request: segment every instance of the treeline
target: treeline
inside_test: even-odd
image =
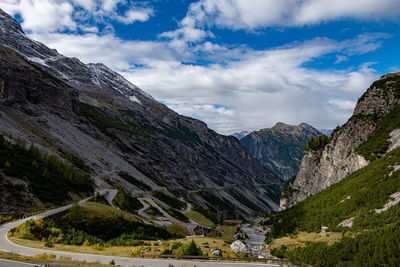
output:
[[[65,163],[56,156],[40,152],[38,148],[31,146],[27,148],[25,143],[19,139],[15,144],[10,143],[0,134],[0,167],[2,172],[7,175],[29,181],[28,190],[39,198],[42,202],[47,203],[59,204],[67,200],[72,200],[68,192],[73,192],[77,194],[88,194],[93,192],[93,184],[88,174],[75,168],[74,165]]]
[[[317,150],[322,149],[327,145],[329,141],[329,137],[326,135],[322,135],[311,138],[310,141],[309,139],[305,147],[305,151],[313,150]]]

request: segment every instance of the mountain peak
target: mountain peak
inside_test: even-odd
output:
[[[19,23],[12,17],[1,9],[0,10],[0,31],[4,34],[11,31],[14,32],[16,32],[24,34],[24,33]]]
[[[321,133],[316,129],[310,125],[306,123],[302,123],[297,126],[293,125],[289,125],[281,122],[278,122],[271,128],[260,130],[264,132],[266,131],[272,131],[276,133],[286,134],[295,135],[302,135],[311,133],[314,135],[320,135]]]

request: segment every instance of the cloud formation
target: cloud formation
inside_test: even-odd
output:
[[[22,27],[26,30],[35,33],[45,33],[59,31],[76,31],[78,25],[81,30],[89,29],[89,32],[98,31],[93,29],[93,25],[90,27],[86,25],[88,21],[93,20],[99,23],[105,23],[107,19],[118,21],[125,24],[130,24],[138,21],[143,22],[148,20],[153,14],[153,9],[146,7],[142,7],[123,0],[105,0],[101,1],[89,0],[2,0],[0,3],[0,8],[12,15],[19,14],[22,20]],[[128,8],[122,15],[118,10],[118,6],[124,6]]]
[[[385,14],[389,18],[399,13],[400,2],[396,0],[327,0],[323,1],[311,0],[306,1],[290,0],[201,0],[192,4],[183,20],[179,22],[175,30],[162,33],[154,40],[126,40],[116,37],[111,21],[128,24],[138,21],[143,22],[156,15],[151,7],[132,4],[120,12],[117,6],[129,3],[125,0],[2,0],[0,7],[12,14],[19,14],[23,21],[22,27],[30,32],[29,37],[40,41],[66,55],[79,58],[85,63],[100,62],[121,73],[129,80],[177,112],[204,120],[210,127],[221,133],[227,134],[244,129],[253,130],[272,126],[278,121],[293,124],[305,122],[320,128],[332,128],[346,120],[351,114],[357,99],[378,76],[373,67],[373,62],[362,62],[353,68],[341,69],[336,67],[355,56],[369,53],[381,48],[390,35],[382,33],[364,33],[339,41],[322,37],[317,37],[299,42],[292,42],[283,46],[254,50],[245,45],[231,46],[216,43],[210,27],[214,26],[236,30],[241,29],[252,31],[264,27],[276,26],[280,27],[308,25],[333,20],[351,17],[359,19],[378,20]],[[328,69],[311,67],[321,59],[329,60],[332,67]],[[98,24],[107,25],[99,30]],[[204,63],[198,64],[198,59]]]
[[[278,26],[301,26],[314,24],[347,18],[353,18],[365,20],[379,20],[383,18],[394,18],[400,14],[400,1],[396,0],[309,0],[305,1],[293,0],[228,0],[201,0],[191,5],[187,14],[181,25],[181,29],[188,31],[188,27],[195,25],[199,28],[203,28],[204,24],[218,26],[236,30],[240,29],[253,30],[258,28]]]

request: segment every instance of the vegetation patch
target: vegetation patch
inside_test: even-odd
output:
[[[0,167],[2,172],[8,176],[10,176],[29,181],[28,189],[44,203],[60,204],[71,199],[69,192],[73,192],[79,195],[93,193],[93,183],[88,174],[78,170],[71,164],[67,164],[55,156],[40,152],[37,148],[32,146],[27,149],[24,142],[19,141],[15,144],[10,143],[0,135]]]
[[[324,148],[329,142],[329,137],[326,135],[319,135],[321,136],[314,137],[310,139],[307,143],[305,147],[305,151],[314,150],[320,150]]]
[[[400,148],[398,148],[371,163],[367,166],[355,172],[334,185],[286,210],[270,216],[266,223],[272,225],[269,239],[295,234],[300,231],[311,232],[319,232],[322,226],[327,226],[330,231],[342,232],[344,237],[339,240],[341,241],[329,246],[324,243],[306,242],[304,248],[297,248],[293,250],[289,247],[284,246],[275,250],[275,255],[318,266],[370,266],[383,265],[394,266],[398,265],[398,257],[393,255],[400,255],[399,239],[400,235],[400,205],[396,205],[379,214],[374,211],[383,207],[390,199],[390,195],[400,190],[400,171],[394,171],[394,166],[400,165]],[[358,233],[354,235],[347,234],[350,229],[339,225],[343,221],[351,217],[355,217],[351,231]]]
[[[172,208],[168,209],[165,211],[174,218],[180,221],[187,223],[189,223],[189,219],[184,214],[177,210]]]
[[[151,193],[151,195],[157,198],[158,199],[171,207],[179,210],[180,209],[185,209],[187,205],[186,202],[182,201],[175,197],[171,196],[167,194],[161,190],[159,190]]]
[[[113,205],[114,205],[122,210],[132,213],[136,213],[135,212],[143,207],[142,203],[136,198],[134,197],[129,193],[125,191],[122,187],[116,186],[117,190],[118,188],[118,192],[117,194],[112,201]]]
[[[114,139],[116,138],[108,129],[115,129],[137,135],[148,137],[150,136],[146,131],[138,127],[126,123],[117,118],[113,117],[105,112],[100,108],[81,102],[80,105],[82,113],[93,122],[93,124],[97,127],[103,132]]]
[[[175,237],[163,228],[144,224],[140,222],[127,219],[122,216],[100,216],[87,212],[87,210],[78,206],[74,206],[70,211],[57,222],[50,220],[30,220],[25,223],[11,230],[11,235],[20,238],[35,240],[40,240],[45,242],[45,246],[52,247],[54,243],[59,243],[67,245],[85,245],[103,247],[108,245],[117,246],[127,246],[131,245],[138,240],[162,240]]]
[[[400,105],[397,105],[393,110],[379,121],[378,125],[379,125],[369,138],[363,143],[357,147],[356,152],[361,155],[366,159],[372,161],[382,156],[387,150],[390,145],[390,141],[387,140],[390,139],[390,133],[394,130],[400,128]]]
[[[117,173],[119,176],[133,185],[134,185],[145,191],[151,191],[151,187],[142,181],[137,179],[127,173],[128,172],[121,171]]]
[[[196,210],[192,210],[185,214],[189,219],[195,221],[201,225],[209,227],[214,227],[215,225],[212,221],[199,212],[195,211]]]

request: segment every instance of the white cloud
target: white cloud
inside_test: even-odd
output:
[[[126,24],[130,24],[138,21],[143,22],[148,20],[153,14],[153,9],[148,7],[140,7],[123,0],[106,0],[102,1],[86,0],[8,0],[2,0],[0,3],[0,8],[12,15],[19,14],[22,19],[22,27],[26,30],[35,33],[44,33],[61,31],[65,30],[74,31],[79,27],[81,30],[83,25],[90,32],[96,32],[93,25],[84,25],[91,19],[100,23],[107,24],[106,20],[114,20]],[[126,5],[130,4],[128,10],[123,14],[119,14],[117,9],[118,5]]]
[[[14,14],[19,13],[24,21],[23,28],[32,24],[30,38],[38,40],[68,56],[77,57],[84,62],[100,62],[121,73],[132,82],[180,113],[202,119],[212,128],[219,132],[228,134],[242,129],[255,130],[273,125],[278,121],[294,124],[305,122],[320,128],[330,128],[345,121],[351,114],[354,102],[377,76],[370,62],[352,69],[340,70],[319,70],[306,66],[322,57],[337,55],[335,63],[346,60],[355,55],[365,54],[380,48],[383,40],[389,36],[380,33],[359,35],[341,42],[326,38],[315,38],[309,41],[292,43],[279,47],[262,50],[253,50],[246,46],[232,47],[217,44],[205,39],[213,35],[205,29],[209,23],[225,27],[251,29],[272,25],[301,25],[305,23],[303,8],[317,5],[315,0],[304,1],[290,0],[272,1],[206,0],[193,4],[177,30],[160,34],[161,39],[156,41],[128,41],[115,37],[112,25],[107,25],[100,33],[97,25],[88,24],[84,18],[88,15],[95,20],[111,19],[126,23],[148,20],[153,14],[153,9],[134,6],[123,14],[118,14],[116,10],[117,5],[124,4],[122,0],[106,0],[102,2],[87,0],[37,0],[44,3],[67,3],[63,10],[63,14],[56,18],[60,20],[59,24],[52,25],[48,20],[41,25],[35,23],[39,11],[27,12],[27,8],[21,8],[21,2],[31,3],[27,0],[3,0],[0,4],[0,8],[6,7]],[[54,32],[63,29],[71,29],[80,28],[85,34]],[[309,15],[308,23],[314,23],[323,10],[317,14]],[[197,59],[212,63],[206,65],[195,65]],[[381,5],[385,6],[391,0],[382,0]],[[338,5],[346,5],[344,1],[337,0]],[[72,11],[68,8],[68,4],[73,4]],[[352,15],[361,18],[360,12]],[[299,14],[293,12],[298,7]],[[194,62],[190,64],[181,62]]]
[[[30,34],[32,38],[43,42],[68,56],[75,56],[86,62],[101,62],[115,70],[119,70],[129,80],[180,113],[202,119],[213,129],[226,134],[242,129],[254,130],[271,126],[277,121],[296,124],[304,121],[321,128],[329,128],[345,121],[351,114],[351,110],[347,109],[377,77],[370,63],[361,65],[357,70],[319,70],[303,67],[307,63],[329,54],[346,54],[363,53],[363,47],[384,38],[378,34],[365,36],[361,35],[355,38],[341,42],[325,38],[317,38],[301,43],[293,43],[280,47],[259,51],[246,48],[237,48],[231,49],[208,42],[201,43],[190,50],[186,49],[182,54],[178,53],[173,43],[161,41],[123,41],[112,34],[100,35],[92,34],[78,35],[54,34]],[[182,60],[188,58],[196,58],[200,56],[213,58],[214,64],[206,65],[183,64]]]
[[[153,10],[149,8],[142,8],[138,9],[136,8],[132,8],[125,13],[124,16],[119,16],[118,19],[119,21],[124,23],[125,24],[130,24],[136,21],[144,22],[148,20],[153,13]]]
[[[202,28],[206,24],[233,29],[244,29],[251,30],[264,27],[277,26],[300,26],[313,24],[346,18],[353,18],[367,20],[378,20],[382,19],[393,18],[400,15],[400,1],[396,0],[309,0],[305,1],[293,0],[219,0],[201,0],[192,4],[184,20],[193,20],[196,27]]]
[[[66,1],[42,0],[35,1],[33,0],[22,0],[18,1],[10,1],[0,2],[0,7],[12,15],[19,13],[23,19],[22,27],[25,29],[30,31],[43,32],[61,30],[75,30],[77,25],[76,24],[72,17],[73,11],[74,9],[72,4]]]
[[[335,106],[341,110],[349,111],[353,111],[354,107],[355,109],[356,101],[345,100],[341,99],[332,99],[328,101],[328,103]]]
[[[333,63],[336,64],[350,60],[347,58],[349,57],[347,57],[343,55],[336,55],[336,61]]]
[[[165,43],[149,41],[125,41],[114,36],[112,33],[101,35],[90,33],[82,35],[72,34],[52,33],[40,34],[30,34],[29,36],[33,39],[44,43],[48,46],[56,49],[66,56],[75,57],[86,63],[94,62],[95,63],[101,62],[115,70],[126,70],[135,66],[131,64],[146,65],[155,65],[159,62],[174,60],[172,52]]]

